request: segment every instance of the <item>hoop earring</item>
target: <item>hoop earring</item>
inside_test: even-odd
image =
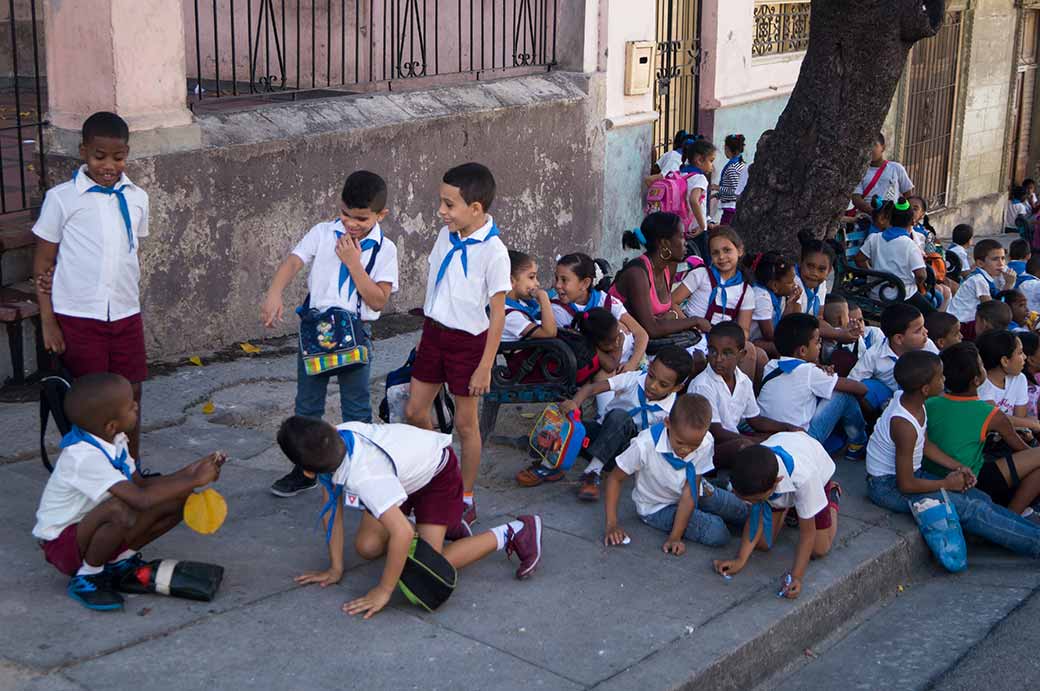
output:
[[[668,247],[663,247],[661,252],[659,254],[660,258],[664,261],[669,261],[672,257],[672,253]],[[665,252],[667,252],[667,256],[665,256]]]

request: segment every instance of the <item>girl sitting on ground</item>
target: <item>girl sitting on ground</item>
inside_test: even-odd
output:
[[[776,324],[787,314],[799,312],[801,308],[799,302],[801,291],[795,280],[795,265],[787,260],[778,253],[770,252],[744,256],[744,263],[750,275],[754,276],[754,307],[750,332],[750,338],[755,345],[765,351],[770,358],[778,358],[779,354],[773,342],[773,335]]]

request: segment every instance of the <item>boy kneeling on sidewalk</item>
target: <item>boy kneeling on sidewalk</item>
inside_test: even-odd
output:
[[[192,491],[217,480],[225,458],[222,453],[213,453],[168,476],[142,477],[128,451],[128,432],[136,428],[139,412],[130,381],[113,373],[87,374],[75,381],[66,398],[65,411],[73,429],[60,442],[63,450],[43,491],[32,533],[39,541],[47,561],[71,578],[67,588],[68,595],[90,609],[104,611],[121,609],[124,601],[118,591],[124,575],[146,563],[137,551],[175,527],[182,521],[185,501]]]
[[[369,561],[386,556],[382,579],[364,596],[343,604],[343,612],[370,618],[387,605],[402,574],[415,532],[458,570],[502,549],[519,556],[518,580],[531,576],[540,560],[542,523],[540,516],[525,515],[478,535],[471,535],[467,524],[463,522],[463,484],[459,462],[451,446],[452,436],[401,424],[374,425],[352,421],[335,427],[319,419],[295,416],[283,421],[276,440],[288,459],[303,471],[317,475],[323,487],[325,527],[331,565],[327,571],[304,573],[295,579],[298,584],[316,583],[324,587],[339,582],[344,572],[344,525],[341,507],[364,510],[354,541],[356,554]],[[448,534],[460,537],[445,547],[444,543]],[[415,526],[407,519],[414,512]]]

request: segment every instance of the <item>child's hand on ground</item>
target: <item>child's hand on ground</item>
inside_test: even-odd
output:
[[[471,377],[469,384],[469,395],[473,397],[481,396],[487,393],[490,388],[491,372],[490,367],[478,367]]]
[[[681,538],[677,540],[668,539],[663,545],[662,550],[667,554],[671,554],[675,556],[680,556],[685,553],[686,549],[684,541]]]
[[[604,544],[608,546],[614,546],[621,545],[628,537],[625,531],[615,524],[609,524],[606,526],[605,533]]]
[[[350,269],[361,268],[361,250],[359,241],[354,238],[345,232],[337,241],[336,248],[336,253],[342,263]]]
[[[317,584],[323,588],[340,582],[343,574],[342,570],[330,567],[327,571],[318,571],[306,572],[298,576],[294,577],[294,582],[299,585]]]
[[[369,619],[385,607],[388,603],[392,595],[392,591],[386,591],[380,586],[376,586],[364,596],[348,602],[342,606],[342,611],[350,615],[354,615],[364,613],[364,619]]]
[[[62,331],[55,317],[41,319],[44,341],[44,345],[47,352],[60,355],[64,353],[65,349],[65,344]]]
[[[560,410],[563,414],[567,415],[573,412],[579,408],[579,407],[573,399],[568,399],[563,401],[559,405]]]
[[[738,559],[732,560],[713,560],[713,567],[718,574],[723,575],[733,576],[739,573],[744,568],[745,564]]]
[[[790,578],[790,583],[784,587],[783,591],[784,595],[787,599],[796,599],[800,594],[802,582],[799,578],[792,576]]]
[[[36,276],[35,283],[37,289],[39,293],[50,295],[52,291],[54,268],[53,266],[45,272]]]
[[[281,294],[273,294],[269,293],[265,298],[261,306],[261,319],[264,326],[270,328],[276,324],[281,322],[284,311],[284,304]]]

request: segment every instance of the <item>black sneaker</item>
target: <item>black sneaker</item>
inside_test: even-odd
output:
[[[294,466],[289,473],[272,484],[270,491],[275,495],[281,497],[291,497],[307,490],[312,489],[318,486],[317,478],[308,478],[298,466]]]
[[[67,587],[67,592],[69,596],[89,609],[97,611],[110,611],[122,609],[124,602],[123,597],[113,589],[111,578],[108,573],[102,572],[98,574],[73,576]]]
[[[112,562],[105,565],[105,571],[110,577],[113,585],[115,589],[126,592],[139,592],[139,590],[127,591],[123,589],[122,584],[129,574],[131,574],[138,568],[146,565],[147,562],[141,557],[140,553],[136,553],[130,557],[116,562]]]

